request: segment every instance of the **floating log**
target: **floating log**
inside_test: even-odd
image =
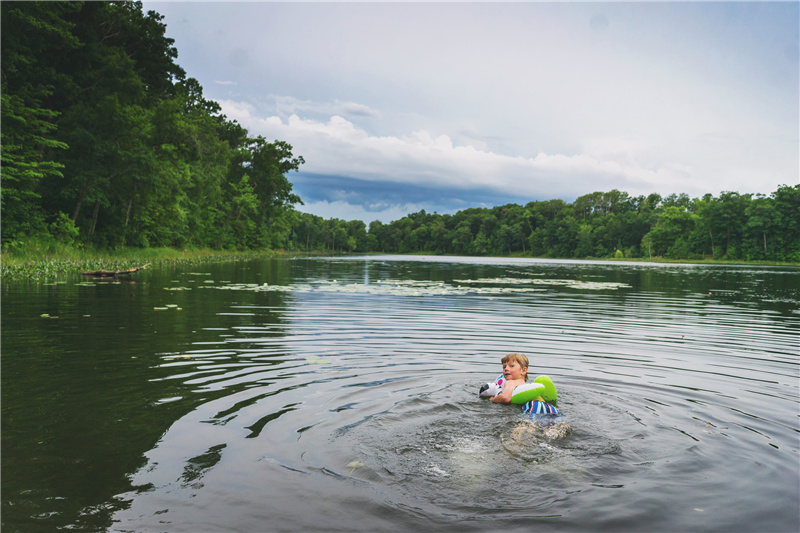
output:
[[[147,268],[151,263],[144,264],[146,265],[124,270],[103,270],[87,271],[81,274],[94,277],[114,277],[122,275],[128,275],[136,272],[143,269]]]

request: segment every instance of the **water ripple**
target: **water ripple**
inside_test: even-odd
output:
[[[250,296],[232,298],[215,313],[232,321],[229,327],[205,328],[219,337],[192,343],[185,351],[161,354],[160,378],[180,384],[176,396],[209,395],[170,429],[150,455],[138,482],[153,488],[134,497],[132,510],[122,516],[148,531],[148,521],[141,518],[170,498],[221,513],[224,505],[246,510],[236,522],[253,528],[265,519],[258,502],[269,501],[269,524],[290,519],[293,529],[320,529],[312,517],[289,513],[298,494],[334,512],[331,522],[359,530],[461,525],[489,520],[513,528],[555,519],[567,530],[600,523],[598,530],[630,529],[646,523],[655,530],[694,529],[721,530],[754,520],[750,510],[729,511],[728,498],[760,489],[756,515],[777,517],[767,525],[785,525],[787,494],[770,488],[796,482],[799,359],[796,344],[800,316],[724,299],[738,296],[714,284],[713,294],[638,289],[633,282],[565,277],[538,278],[520,271],[490,276],[460,276],[445,281],[397,279],[388,264],[385,279],[365,282],[356,276],[278,284],[250,283],[206,284],[204,290]],[[518,406],[498,406],[476,398],[477,386],[499,374],[499,357],[514,350],[531,357],[531,374],[549,374],[558,385],[561,432],[547,433],[545,426],[521,419]],[[234,497],[207,490],[215,475],[241,486]],[[259,299],[280,293],[282,305]],[[714,513],[716,523],[697,520],[705,512]],[[357,509],[364,523],[343,517]]]

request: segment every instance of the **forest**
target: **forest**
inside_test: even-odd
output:
[[[367,227],[360,221],[327,220],[305,213],[297,214],[298,222],[293,224],[288,247],[301,250],[335,250],[357,252],[417,253],[565,258],[662,258],[800,262],[800,185],[780,187],[769,196],[723,192],[718,197],[708,194],[692,200],[685,194],[672,194],[663,198],[658,194],[633,197],[617,190],[587,194],[570,203],[561,200],[533,201],[523,206],[511,204],[489,208],[470,208],[451,215],[429,214],[422,210],[387,224],[375,220]]]
[[[141,2],[2,2],[2,245],[5,251],[22,245],[30,238],[47,238],[106,247],[194,246],[220,249],[282,246],[290,229],[292,206],[300,201],[285,175],[304,163],[287,143],[249,136],[246,130],[220,113],[218,104],[204,98],[201,85],[176,64],[177,51],[166,35],[162,16],[153,11],[143,14]]]
[[[800,185],[781,186],[769,195],[731,192],[692,198],[685,194],[635,196],[616,190],[586,194],[571,203],[558,199],[468,209],[452,214],[418,212],[389,223],[324,219],[295,209],[302,202],[287,176],[305,162],[287,142],[251,136],[242,126],[223,115],[217,102],[204,98],[202,86],[177,64],[178,51],[166,34],[162,16],[153,11],[144,12],[141,2],[2,2],[2,181],[0,187],[3,252],[13,252],[35,241],[98,249],[165,247],[225,250],[282,249],[290,251],[416,253],[476,255],[511,255],[560,258],[645,258],[800,261]]]

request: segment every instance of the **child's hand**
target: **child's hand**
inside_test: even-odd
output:
[[[491,398],[490,397],[490,401],[497,403],[501,403],[505,404],[510,403],[513,390],[513,387],[504,387],[503,391],[499,394]]]

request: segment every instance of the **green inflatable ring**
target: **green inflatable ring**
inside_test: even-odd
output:
[[[528,383],[520,385],[515,388],[511,398],[511,403],[516,404],[524,404],[530,401],[533,401],[540,397],[545,401],[549,403],[555,403],[557,400],[557,392],[555,386],[552,381],[548,376],[542,375],[535,378],[532,383]]]

